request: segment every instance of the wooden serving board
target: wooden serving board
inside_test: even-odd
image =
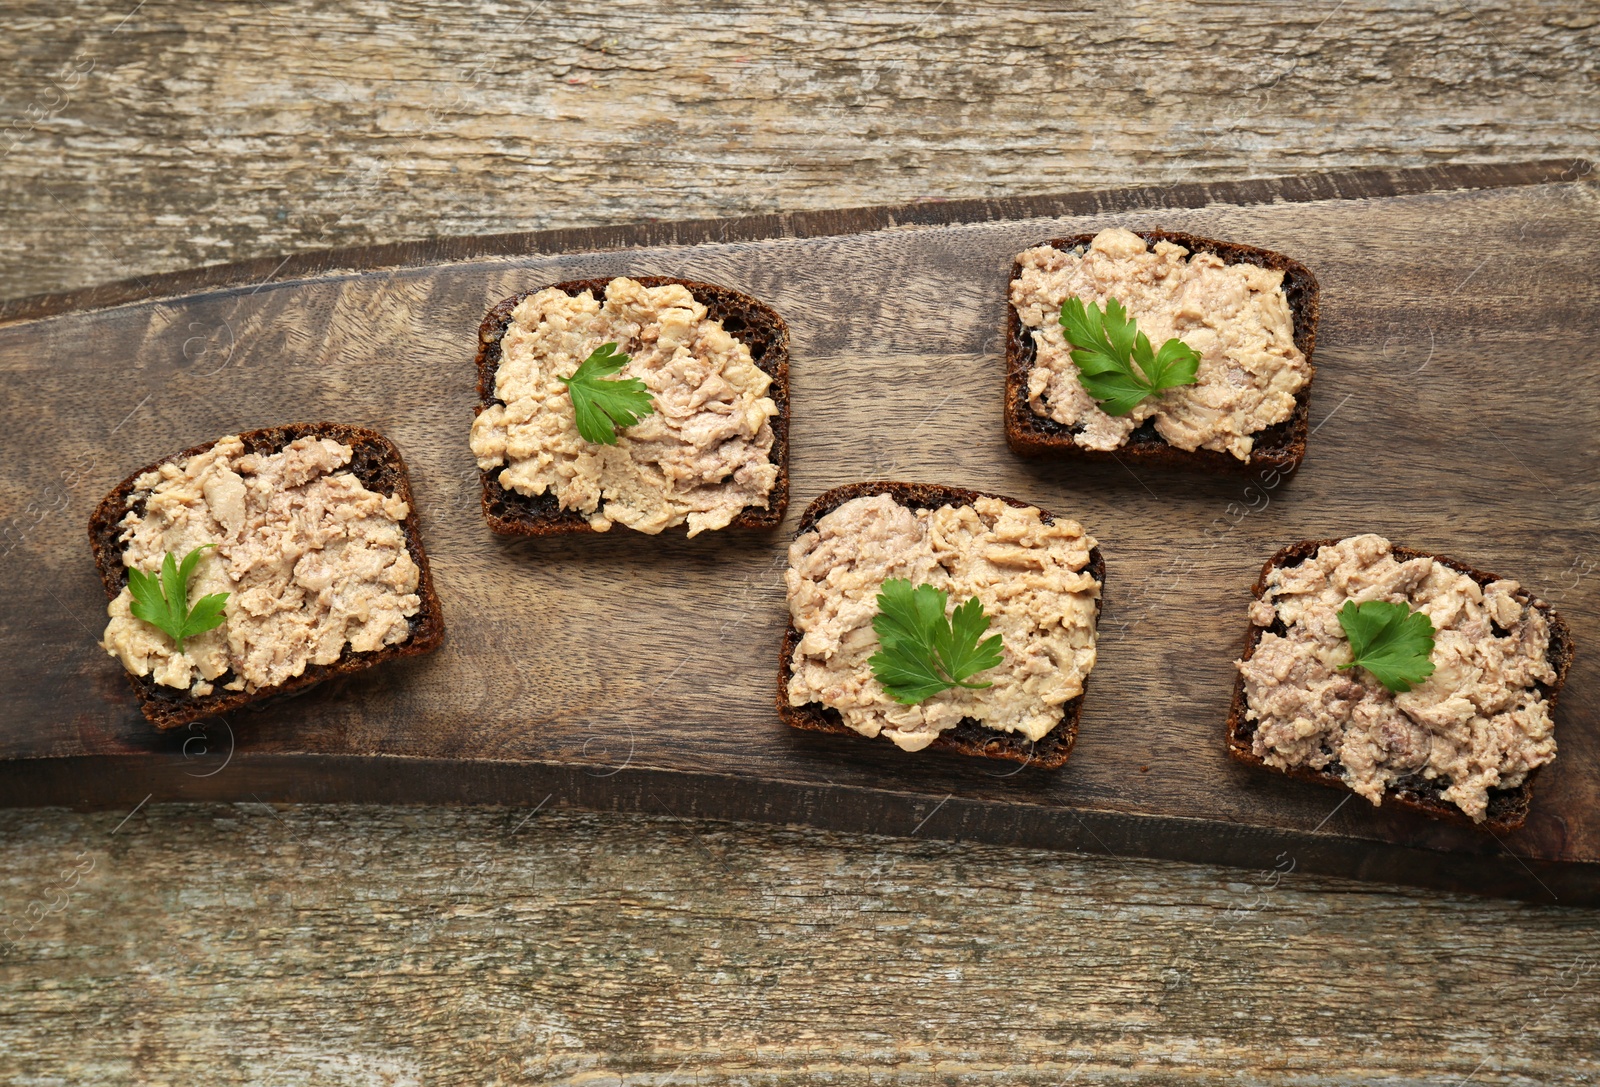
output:
[[[1585,163],[1382,172],[431,242],[213,269],[0,305],[0,577],[8,601],[0,625],[0,803],[118,807],[158,798],[546,804],[752,819],[1356,876],[1571,903],[1600,901],[1600,616],[1600,479],[1600,202]],[[322,418],[379,428],[407,457],[449,633],[444,648],[219,724],[163,735],[146,726],[117,663],[96,646],[106,609],[84,534],[91,507],[126,473],[162,455],[239,429]],[[1071,762],[1059,773],[898,751],[891,744],[790,732],[773,712],[788,530],[811,497],[839,483],[875,478],[941,482],[1011,494],[1081,520],[1101,541],[1108,569],[1102,644]],[[1222,735],[1250,586],[1263,560],[1287,541],[1371,531],[1523,580],[1567,615],[1579,653],[1557,716],[1561,757],[1541,775],[1526,829],[1500,840],[1232,764]],[[474,330],[493,301],[547,281],[626,273],[684,276],[734,286],[773,304],[793,329],[792,506],[783,532],[504,540],[484,529],[466,431],[472,417]],[[1312,267],[1324,290],[1309,455],[1287,481],[1015,458],[1000,428],[1006,276],[1015,253],[1036,241],[1115,224],[1169,228],[1281,250]]]

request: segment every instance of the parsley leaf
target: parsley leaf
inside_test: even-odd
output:
[[[1377,601],[1360,603],[1347,601],[1336,615],[1350,644],[1354,658],[1350,664],[1339,666],[1340,670],[1363,667],[1392,692],[1406,692],[1432,674],[1436,668],[1429,658],[1435,646],[1434,628],[1428,614],[1412,611],[1406,604]]]
[[[174,640],[178,652],[183,652],[186,639],[215,628],[224,622],[223,607],[230,593],[215,593],[204,596],[191,608],[188,604],[188,581],[206,549],[216,545],[206,544],[191,550],[179,563],[170,552],[165,555],[159,576],[129,567],[128,586],[133,599],[130,610],[134,617],[157,627]]]
[[[880,650],[868,660],[875,677],[896,702],[914,705],[944,690],[959,687],[982,690],[992,684],[966,682],[972,675],[998,665],[1002,658],[1001,638],[998,634],[982,640],[990,621],[977,597],[958,606],[949,620],[944,616],[949,594],[926,584],[914,589],[908,579],[885,580],[877,599],[879,611],[872,624],[880,642]]]
[[[617,343],[606,343],[595,349],[571,377],[559,379],[567,386],[573,403],[577,428],[586,441],[608,445],[618,444],[617,428],[634,426],[642,417],[654,413],[654,402],[643,381],[637,378],[606,380],[631,361],[628,355],[617,351]]]
[[[1170,388],[1194,384],[1201,356],[1177,337],[1168,339],[1157,352],[1114,297],[1108,298],[1103,310],[1074,297],[1063,302],[1059,319],[1071,347],[1070,356],[1079,370],[1080,383],[1099,403],[1100,408],[1110,416],[1125,416],[1144,399]]]

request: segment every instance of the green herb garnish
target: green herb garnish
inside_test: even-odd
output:
[[[997,634],[979,642],[991,622],[976,597],[955,608],[952,617],[946,618],[947,593],[926,584],[913,589],[909,579],[891,579],[884,582],[877,598],[879,612],[872,622],[880,642],[880,650],[868,660],[874,675],[895,702],[914,705],[942,691],[957,687],[980,690],[992,684],[965,682],[969,677],[999,664],[1002,658],[1001,637]]]
[[[1429,658],[1435,646],[1434,628],[1427,614],[1412,611],[1406,604],[1376,601],[1358,604],[1348,600],[1336,615],[1351,647],[1354,659],[1349,664],[1338,666],[1342,670],[1362,666],[1392,692],[1406,692],[1432,674],[1436,668]]]
[[[616,343],[606,343],[595,349],[571,377],[559,379],[569,388],[579,433],[587,441],[608,445],[618,444],[617,428],[634,426],[642,417],[654,413],[654,403],[643,381],[637,378],[606,380],[630,362],[629,355],[618,352]]]
[[[1168,339],[1157,353],[1115,297],[1107,298],[1103,311],[1092,302],[1086,306],[1080,298],[1068,298],[1062,305],[1059,320],[1072,349],[1069,355],[1078,368],[1080,382],[1107,415],[1124,416],[1143,400],[1164,390],[1194,384],[1201,356],[1178,338]]]
[[[213,593],[202,597],[192,608],[188,606],[188,581],[205,550],[216,545],[206,544],[192,549],[179,563],[171,552],[165,555],[159,577],[130,567],[128,571],[128,586],[133,599],[130,609],[133,616],[157,627],[173,639],[178,652],[183,652],[186,639],[213,629],[224,622],[223,607],[230,593]]]

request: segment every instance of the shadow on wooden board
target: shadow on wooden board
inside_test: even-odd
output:
[[[1600,481],[1593,472],[1600,413],[1600,292],[1592,273],[1600,216],[1585,162],[1338,173],[1308,177],[421,242],[198,270],[0,305],[0,420],[9,453],[0,476],[0,573],[13,594],[0,628],[0,804],[115,807],[158,799],[540,804],[819,825],[831,828],[1331,874],[1565,903],[1595,902],[1600,857],[1600,754],[1592,527],[1600,518]],[[179,449],[252,427],[324,417],[380,430],[405,454],[448,634],[439,651],[326,685],[276,707],[163,737],[142,721],[119,666],[96,645],[106,606],[83,532],[91,509],[130,470]],[[1071,759],[1058,773],[904,753],[881,741],[793,733],[774,714],[786,547],[800,510],[830,486],[889,477],[1009,494],[1078,520],[1099,540],[1108,573],[1099,653]],[[1238,766],[1227,758],[1223,735],[1250,589],[1262,561],[1285,543],[1368,531],[1515,577],[1566,615],[1580,649],[1557,718],[1561,756],[1540,774],[1527,826],[1502,840]],[[669,274],[737,287],[771,305],[791,326],[791,508],[782,529],[654,538],[627,533],[510,543],[484,528],[467,432],[473,411],[475,330],[493,302],[545,282],[619,274]],[[1014,457],[1001,431],[1007,273],[1017,252],[1041,240],[1116,225],[1184,231],[1274,249],[1305,263],[1323,284],[1307,456],[1296,475],[1270,479]],[[1484,345],[1515,341],[1520,365],[1509,369]]]

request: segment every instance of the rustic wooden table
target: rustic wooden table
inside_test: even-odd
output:
[[[0,811],[0,1080],[23,1083],[997,1082],[1594,1083],[1600,1076],[1600,914],[1259,872],[750,826],[564,812],[272,806],[253,802],[217,807],[148,805],[116,813]],[[212,262],[448,234],[1295,173],[1345,166],[1600,157],[1600,9],[1550,1],[1501,11],[1422,3],[1216,4],[1180,8],[958,3],[723,5],[569,1],[180,4],[123,0],[66,6],[8,1],[0,50],[9,78],[0,139],[0,298]]]

